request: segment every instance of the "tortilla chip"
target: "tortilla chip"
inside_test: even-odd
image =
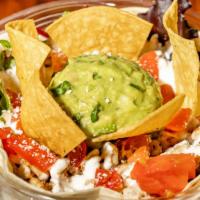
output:
[[[200,52],[200,38],[195,38],[193,39],[196,45],[197,51]]]
[[[34,38],[37,39],[38,37],[37,31],[35,27],[35,24],[33,20],[29,19],[30,20],[21,20],[13,21],[7,24],[6,26],[15,29],[13,30],[17,30],[24,33],[25,35],[29,35],[29,36]]]
[[[71,12],[64,16],[59,19],[49,26],[46,30],[52,39],[62,50],[69,58],[78,56],[82,54],[91,52],[97,50],[101,53],[110,53],[124,57],[130,59],[137,59],[144,45],[152,27],[152,24],[149,23],[132,14],[122,11],[118,9],[104,6],[98,6],[86,8]]]
[[[13,49],[13,55],[16,61],[17,67],[17,74],[20,80],[20,87],[22,91],[23,101],[22,99],[21,115],[21,119],[23,128],[26,134],[31,137],[35,139],[42,144],[48,146],[51,150],[60,155],[64,156],[82,142],[86,137],[85,135],[73,121],[65,113],[54,100],[43,85],[40,79],[40,69],[49,53],[50,48],[46,45],[32,37],[33,30],[32,22],[29,23],[25,20],[23,20],[18,22],[10,23],[5,27],[9,35]],[[26,24],[25,33],[23,24]],[[18,28],[15,31],[15,25]],[[30,27],[30,36],[28,30]],[[20,25],[22,25],[22,29],[20,29]]]
[[[92,141],[95,142],[107,141],[116,139],[121,138],[130,137],[144,134],[160,130],[161,129],[166,126],[181,107],[184,100],[184,95],[179,95],[174,98],[174,99],[162,106],[158,109],[149,115],[141,121],[140,121],[133,126],[125,129],[118,130],[117,132],[108,134],[107,135],[103,135],[93,139]]]
[[[197,105],[195,115],[196,116],[200,116],[200,83],[198,80],[197,87],[197,100],[198,98]]]
[[[196,110],[197,102],[197,83],[199,71],[199,60],[197,50],[195,44],[196,43],[192,40],[185,39],[178,35],[178,29],[177,25],[178,19],[178,5],[177,0],[175,0],[165,14],[163,20],[164,25],[168,33],[172,47],[173,47],[173,65],[175,76],[176,88],[176,92],[181,94],[185,94],[185,100],[183,105],[184,107],[192,109],[192,113],[195,114]]]
[[[145,53],[150,51],[154,51],[160,49],[161,47],[161,45],[158,39],[158,35],[157,34],[153,34],[149,40],[149,41],[146,42],[142,50],[141,55]]]

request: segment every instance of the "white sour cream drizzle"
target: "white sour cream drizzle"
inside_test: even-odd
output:
[[[67,170],[67,168],[69,164],[69,160],[67,159],[58,159],[55,164],[51,167],[50,172],[50,177],[51,177],[50,181],[52,184],[52,192],[54,193],[58,192],[62,192],[62,190],[61,175],[66,168]]]
[[[65,189],[66,188],[70,188],[74,191],[78,191],[90,189],[94,188],[94,184],[96,169],[100,167],[100,162],[101,158],[98,156],[97,156],[90,158],[91,159],[85,161],[84,166],[83,172],[82,175],[75,175],[69,178],[68,184],[67,182]]]
[[[159,77],[159,81],[162,83],[164,83],[168,84],[172,87],[175,92],[176,90],[176,89],[174,73],[172,62],[173,61],[169,60],[170,54],[172,51],[172,50],[170,47],[165,53],[165,58],[161,51],[156,51],[158,57],[158,61]],[[168,59],[168,60],[166,59],[167,57]]]
[[[192,133],[191,138],[191,142],[187,141],[189,140],[184,140],[177,144],[167,150],[164,154],[171,154],[175,153],[173,154],[180,153],[191,154],[195,155],[200,156],[200,127],[198,128]]]
[[[17,128],[17,123],[16,121],[12,121],[12,118],[18,118],[16,117],[20,114],[18,114],[20,110],[19,107],[15,107],[17,108],[13,109],[13,111],[7,110],[3,110],[2,113],[2,118],[4,119],[4,123],[2,120],[0,123],[0,128],[6,127],[10,127],[16,135],[17,134],[22,134],[23,132],[22,130],[18,129]]]
[[[112,143],[108,142],[106,142],[103,147],[103,150],[102,150],[105,155],[104,161],[103,164],[103,168],[109,170],[107,169],[111,169],[112,167],[117,165],[118,163],[118,153],[119,152],[115,151],[115,147]]]
[[[5,72],[6,74],[10,76],[16,85],[19,86],[19,80],[16,74],[16,66],[14,62],[11,67],[12,68],[7,69]]]
[[[94,188],[94,181],[95,177],[96,169],[100,167],[100,159],[102,159],[98,156],[94,156],[96,157],[93,157],[88,160],[86,160],[83,166],[83,170],[82,175],[78,174],[70,177],[67,177],[67,175],[63,175],[63,171],[67,168],[69,164],[69,160],[65,159],[60,159],[52,166],[50,170],[50,177],[51,175],[50,183],[51,181],[53,187],[51,191],[55,193],[60,192],[71,192],[85,190]]]

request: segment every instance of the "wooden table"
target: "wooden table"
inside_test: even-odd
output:
[[[54,0],[0,0],[0,19],[18,11],[32,6],[38,4],[47,2],[52,1]]]
[[[57,1],[55,0],[0,0],[0,19],[16,12],[23,9],[39,4],[52,1]],[[152,2],[155,0],[131,0],[137,5],[142,4],[148,6],[152,5]],[[80,0],[81,3],[82,0]],[[103,0],[98,0],[101,1]],[[105,0],[108,1],[110,0]],[[67,1],[69,0],[65,0]]]

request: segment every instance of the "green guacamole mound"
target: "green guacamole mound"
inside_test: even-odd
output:
[[[70,60],[68,65],[60,72],[54,76],[50,84],[49,89],[56,100],[61,106],[75,121],[85,132],[90,137],[95,137],[103,134],[107,134],[132,125],[143,118],[156,109],[161,106],[162,99],[159,87],[154,79],[134,62],[118,57],[102,55],[90,55],[86,56],[81,56]]]

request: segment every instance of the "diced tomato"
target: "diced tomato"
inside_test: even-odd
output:
[[[172,120],[165,128],[168,130],[176,132],[180,132],[186,130],[187,125],[189,121],[191,113],[192,112],[191,109],[187,108],[182,108],[175,116]]]
[[[141,147],[140,147],[136,150],[132,156],[128,158],[128,161],[129,163],[134,162],[138,162],[136,161],[143,163],[147,162],[145,161],[149,159],[149,156],[150,154],[148,149],[147,146],[143,146]]]
[[[137,162],[134,167],[131,173],[131,177],[136,180],[139,185],[141,189],[150,194],[154,195],[165,196],[167,192],[171,192],[171,193],[175,194],[179,192],[184,189],[187,184],[189,179],[193,179],[196,175],[196,170],[195,172],[196,166],[195,157],[191,155],[187,154],[174,154],[170,155],[162,155],[150,158],[145,163]]]
[[[2,141],[3,146],[5,151],[6,151],[8,155],[13,154],[15,154],[15,151],[11,148],[9,142],[8,144],[7,138],[11,136],[12,132],[12,130],[8,127],[4,127],[6,128],[0,128],[0,138]]]
[[[15,149],[14,151],[12,148],[6,139],[5,139],[1,141],[3,142],[2,143],[5,151],[7,152],[8,156],[12,154],[15,155],[16,155]]]
[[[150,73],[152,77],[154,77],[155,80],[158,80],[159,75],[158,64],[158,57],[155,51],[151,51],[149,52],[148,52],[142,55],[139,59],[139,63],[140,63],[142,68],[146,71]]]
[[[96,179],[95,183],[95,187],[101,186],[117,191],[121,191],[123,188],[124,187],[123,178],[114,170],[97,169],[96,172],[95,181]]]
[[[84,142],[82,143],[70,152],[68,153],[68,157],[70,161],[70,165],[73,167],[74,167],[78,168],[83,160],[85,159],[87,152],[87,144]]]
[[[22,157],[20,157],[16,154],[9,154],[8,156],[10,161],[13,163],[18,164],[20,164],[21,158]]]
[[[49,38],[49,36],[47,32],[46,32],[41,28],[37,28],[37,31],[39,35],[41,35],[46,38]]]
[[[68,60],[67,56],[61,52],[56,52],[52,51],[51,53],[51,57],[52,67],[54,72],[58,72],[62,70],[65,66],[66,65]]]
[[[140,147],[142,146],[146,146],[149,147],[149,145],[150,139],[148,135],[139,135],[141,136],[136,136],[124,139],[121,139],[117,140],[116,145],[119,151],[119,158],[122,159],[127,159],[132,156],[135,151]]]
[[[28,162],[44,172],[48,171],[49,168],[56,162],[57,158],[57,157],[54,153],[50,152],[47,148],[41,145],[31,138],[30,138],[24,134],[18,135],[14,134],[10,128],[10,132],[9,133],[8,128],[3,128],[5,129],[0,129],[0,137],[2,140],[4,147],[5,150],[8,151],[8,154],[16,154],[20,156],[22,158],[28,161]],[[7,134],[7,138],[5,138],[6,133]]]
[[[14,92],[9,89],[7,89],[7,92],[10,98],[11,103],[13,107],[14,108],[22,106],[21,105],[21,98],[20,94]]]
[[[0,128],[0,139],[7,139],[7,136],[8,138],[10,133],[11,135],[11,129],[8,127],[4,127],[6,128]]]
[[[163,98],[163,104],[167,103],[168,102],[174,98],[175,96],[175,94],[171,86],[167,84],[162,84],[160,87]]]

